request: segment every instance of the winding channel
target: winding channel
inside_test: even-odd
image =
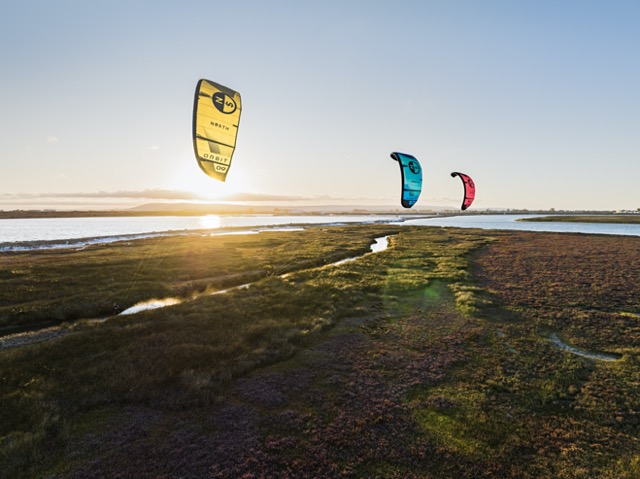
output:
[[[60,326],[52,327],[35,331],[18,333],[0,337],[0,350],[5,349],[23,346],[52,339],[63,336],[70,331]],[[141,312],[165,307],[196,299],[202,296],[223,294],[233,290],[249,288],[253,283],[248,283],[210,293],[206,293],[199,295],[195,295],[189,298],[175,298],[153,299],[138,303],[125,310],[120,312],[118,316],[136,314]],[[322,266],[323,268],[335,266],[348,262],[356,260],[370,254],[380,252],[386,250],[389,245],[389,235],[376,238],[370,246],[370,251],[359,256],[351,257],[347,258]],[[89,321],[102,322],[110,318],[98,318]],[[288,273],[279,276],[286,277]]]
[[[558,348],[579,356],[591,359],[603,361],[616,361],[621,358],[619,355],[591,352],[569,345],[565,343],[560,339],[556,333],[552,333],[549,337],[549,341],[550,341]]]
[[[126,315],[135,314],[143,311],[160,308],[177,304],[183,302],[192,300],[202,296],[223,294],[233,290],[246,289],[250,287],[253,283],[248,283],[217,291],[210,293],[204,293],[200,295],[196,295],[189,298],[182,299],[173,297],[164,299],[153,299],[139,303],[119,313],[119,315]],[[374,238],[374,242],[370,247],[370,252],[360,256],[346,258],[323,266],[321,267],[331,267],[362,258],[364,255],[383,251],[388,248],[388,236]],[[278,276],[282,278],[286,277],[291,273],[286,273]]]
[[[71,331],[59,326],[52,327],[35,331],[18,333],[0,337],[0,350],[17,347],[61,337]],[[170,306],[193,300],[203,296],[224,294],[234,290],[250,288],[253,283],[248,283],[217,291],[193,296],[189,298],[181,298],[173,297],[161,299],[152,299],[138,303],[119,313],[118,316],[133,315],[141,312]],[[556,333],[552,333],[548,338],[557,348],[585,358],[602,361],[616,361],[620,359],[620,355],[590,352],[567,344],[560,339]],[[321,267],[332,267],[356,260],[370,254],[386,250],[389,246],[389,235],[376,238],[370,246],[371,251],[359,256],[345,258]],[[107,321],[108,317],[91,320],[97,322]],[[291,273],[286,273],[278,276],[284,278]],[[500,337],[505,335],[499,332]]]

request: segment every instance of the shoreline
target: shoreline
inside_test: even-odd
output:
[[[425,215],[443,217],[455,216],[514,215],[537,215],[541,221],[575,221],[571,218],[580,218],[609,217],[619,219],[631,219],[632,224],[640,220],[640,211],[636,212],[631,211],[619,212],[608,210],[578,211],[529,210],[525,209],[480,209],[462,212],[456,208],[436,207],[414,208],[410,210],[394,206],[367,207],[359,205],[299,207],[253,206],[229,205],[187,205],[183,206],[149,208],[144,206],[128,209],[82,210],[0,210],[0,219],[86,218],[101,217],[134,217],[149,216],[153,217],[172,216],[196,216],[219,215],[227,216],[240,215],[310,216],[355,215],[402,215],[410,218]]]
[[[152,238],[162,236],[200,234],[245,234],[318,226],[339,226],[345,224],[401,224],[407,226],[433,226],[466,227],[475,218],[488,218],[494,223],[487,229],[482,221],[477,222],[477,228],[492,230],[504,229],[543,232],[556,232],[625,235],[640,235],[640,230],[635,230],[636,225],[640,225],[640,215],[546,216],[518,217],[523,215],[449,214],[412,214],[354,213],[350,214],[277,214],[273,215],[255,214],[218,215],[214,220],[200,219],[211,215],[115,215],[102,216],[111,219],[116,223],[97,224],[93,222],[88,226],[76,224],[34,224],[26,226],[13,226],[5,230],[0,243],[0,253],[53,249],[77,249],[97,244]],[[79,216],[43,218],[14,218],[14,220],[78,220]],[[132,228],[126,219],[134,216],[148,219]],[[547,229],[540,229],[540,224],[571,224],[560,230],[551,226]],[[154,218],[172,218],[173,220],[155,222]],[[603,229],[610,225],[611,230],[593,230],[601,225]],[[518,225],[530,224],[531,226],[512,227]],[[64,236],[57,232],[64,231]],[[23,239],[27,237],[40,239]],[[51,235],[52,228],[56,233]]]
[[[615,224],[640,224],[640,213],[638,214],[627,214],[611,215],[607,214],[603,215],[573,215],[545,216],[533,218],[522,218],[516,221],[527,222],[552,222],[575,223]]]

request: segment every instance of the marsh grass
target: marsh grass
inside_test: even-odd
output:
[[[85,318],[95,318],[111,316],[141,301],[172,296],[189,297],[194,294],[221,289],[300,269],[312,267],[367,252],[375,234],[382,235],[391,231],[388,227],[371,226],[365,234],[341,233],[334,229],[293,232],[289,233],[266,232],[256,235],[203,236],[198,235],[163,237],[93,246],[77,250],[47,250],[3,253],[0,257],[0,269],[3,273],[0,291],[0,331],[7,333],[27,329],[40,323],[58,323]]]
[[[503,410],[522,431],[529,431],[530,438],[518,433],[511,439],[528,451],[532,459],[529,467],[518,465],[534,477],[534,472],[555,471],[554,477],[638,477],[633,466],[640,437],[640,379],[637,319],[626,313],[640,310],[640,301],[633,279],[640,270],[640,240],[630,237],[609,238],[601,236],[518,233],[499,236],[499,241],[482,250],[474,259],[476,284],[485,290],[487,304],[480,308],[479,315],[500,328],[502,335],[494,337],[493,347],[502,347],[503,354],[496,354],[493,368],[479,368],[487,375],[482,382],[479,375],[465,370],[466,384],[490,384],[488,399],[494,412]],[[622,354],[621,361],[606,362],[580,357],[553,347],[546,339],[550,332],[558,333],[579,347],[596,352],[612,352]]]
[[[235,290],[220,296],[210,296],[162,310],[144,312],[134,317],[115,317],[103,324],[75,322],[69,335],[51,342],[2,352],[2,433],[0,441],[1,462],[13,471],[33,462],[50,438],[58,438],[69,417],[110,404],[145,403],[180,409],[214,401],[228,381],[262,364],[274,362],[290,356],[308,337],[330,326],[338,317],[350,314],[354,297],[364,294],[358,284],[342,284],[347,280],[329,267],[314,281],[278,278],[277,274],[318,266],[346,257],[365,253],[374,237],[395,232],[389,228],[371,226],[365,230],[337,229],[246,237],[165,238],[92,248],[76,252],[39,252],[30,254],[11,254],[1,259],[24,272],[18,280],[11,276],[1,288],[5,324],[24,324],[44,318],[64,321],[113,313],[112,301],[119,303],[121,309],[143,299],[173,295],[179,292],[187,295],[263,279],[248,289]]]
[[[213,242],[193,247],[188,237],[158,243],[136,242],[101,257],[108,270],[125,257],[142,263],[139,284],[156,285],[154,274],[162,274],[167,296],[186,295],[254,281],[251,286],[129,316],[113,317],[102,323],[75,321],[66,336],[44,343],[0,351],[0,456],[4,477],[103,477],[111,473],[142,477],[165,474],[154,462],[155,473],[136,463],[138,454],[158,460],[172,471],[169,458],[212,477],[297,475],[375,477],[638,478],[640,370],[637,330],[638,299],[623,278],[637,274],[637,241],[615,238],[608,241],[572,235],[527,234],[436,228],[351,227],[233,238],[223,248]],[[550,327],[591,349],[604,348],[622,353],[622,360],[603,364],[558,350],[545,338]],[[326,264],[367,251],[372,238],[393,232],[388,250],[337,266]],[[113,273],[113,292],[129,288],[129,276]],[[33,264],[19,257],[23,271],[48,260],[37,254]],[[69,260],[88,265],[95,259],[90,249],[84,259],[71,254]],[[216,433],[226,438],[206,463]],[[168,438],[178,438],[184,459],[176,457]],[[165,266],[171,274],[143,266],[146,262]],[[605,325],[588,322],[595,310]],[[140,285],[140,300],[151,297]],[[586,251],[588,261],[575,259]],[[50,291],[41,301],[55,299]],[[137,458],[132,464],[119,456]]]

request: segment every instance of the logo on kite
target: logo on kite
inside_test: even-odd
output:
[[[418,200],[421,193],[422,185],[422,172],[420,164],[414,156],[402,153],[393,152],[390,157],[399,163],[401,174],[402,185],[401,200],[401,205],[406,208],[411,208]]]
[[[461,210],[465,210],[470,207],[474,200],[476,190],[474,181],[467,175],[462,173],[456,172],[452,172],[451,175],[453,177],[459,176],[463,183],[464,191],[464,195]]]
[[[236,111],[237,107],[235,100],[230,96],[222,92],[215,92],[212,97],[212,101],[217,110],[224,114],[231,114]]]

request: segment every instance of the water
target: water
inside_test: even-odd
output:
[[[449,227],[472,228],[527,231],[602,234],[640,236],[640,224],[612,224],[553,222],[541,222],[517,221],[523,218],[532,218],[550,215],[463,215],[465,216],[424,218],[418,219],[409,219],[402,224],[407,225],[432,226]]]
[[[383,251],[387,249],[389,244],[388,240],[388,236],[383,236],[385,237],[375,238],[374,243],[370,247],[371,252],[374,253]],[[358,259],[360,257],[349,257],[351,258],[346,258],[333,263],[331,265],[338,265]]]
[[[182,300],[178,298],[168,298],[164,299],[155,299],[139,303],[121,312],[120,315],[127,315],[136,314],[143,311],[160,308],[173,305],[178,304],[182,302]]]
[[[249,228],[242,233],[256,232],[250,228],[274,228],[297,229],[293,225],[316,224],[388,223],[402,221],[401,215],[321,215],[299,216],[251,215],[207,215],[205,216],[170,216],[124,217],[56,218],[21,219],[0,219],[0,251],[71,247],[76,248],[97,243],[103,243],[164,235],[189,234],[201,230],[213,230],[221,233],[227,228]],[[40,242],[38,245],[26,243]]]
[[[166,298],[164,299],[154,299],[141,302],[121,312],[120,315],[125,315],[136,314],[143,311],[162,308],[168,306],[179,304],[185,300],[177,298]],[[389,244],[388,236],[375,238],[374,242],[370,247],[371,253],[375,253],[383,251],[387,249]],[[233,290],[250,288],[251,283],[249,283],[210,293],[203,294],[214,295],[223,294]],[[337,261],[326,266],[334,266],[356,260],[362,256],[351,257]],[[279,276],[283,278],[289,276],[289,272]],[[194,296],[190,299],[194,299],[198,296]]]
[[[563,350],[571,352],[571,353],[579,356],[602,361],[616,361],[622,358],[618,355],[614,355],[602,353],[591,352],[583,350],[565,343],[559,338],[557,334],[554,333],[550,335],[549,340],[555,344],[559,348]]]
[[[39,248],[81,247],[86,245],[162,235],[188,234],[209,232],[213,234],[228,233],[227,228],[246,228],[242,233],[258,232],[260,228],[277,228],[294,229],[293,225],[328,224],[362,224],[379,223],[390,224],[531,231],[585,233],[640,236],[640,224],[619,224],[524,222],[516,220],[533,215],[465,215],[449,217],[410,217],[399,215],[321,215],[299,216],[251,215],[208,215],[202,216],[99,217],[80,218],[4,219],[0,219],[0,251],[25,250]]]
[[[389,236],[383,236],[385,237],[376,238],[373,244],[370,246],[371,252],[375,253],[378,252],[383,251],[387,249],[389,245]]]

